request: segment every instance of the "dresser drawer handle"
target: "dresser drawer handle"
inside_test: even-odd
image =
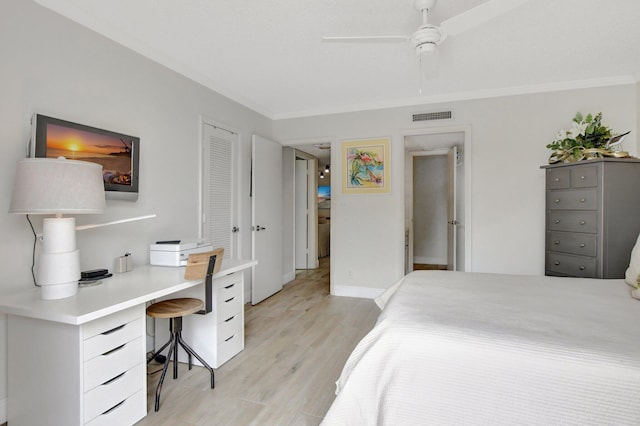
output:
[[[108,414],[110,412],[114,410],[126,402],[126,399],[125,399],[115,405],[102,413],[102,415]]]
[[[227,342],[234,338],[235,336],[235,334],[229,337],[230,338],[225,339],[225,342]]]
[[[585,198],[581,198],[580,201],[581,203],[585,203],[586,201],[586,199]]]
[[[108,380],[101,384],[101,386],[107,385],[111,383],[116,381],[121,378],[126,374],[126,371]]]
[[[586,247],[586,244],[582,243],[578,245],[580,246],[578,247],[582,248]]]
[[[225,320],[224,321],[224,322],[228,322],[234,319],[235,317],[235,315]]]
[[[560,219],[556,219],[554,223],[557,224],[559,224],[561,222]]]
[[[110,355],[115,352],[120,350],[126,346],[126,344],[123,344],[119,346],[106,352],[102,354],[102,356],[106,356]]]
[[[560,262],[559,261],[555,261],[554,264],[555,266],[559,266],[560,264]]]
[[[235,283],[231,284],[227,286],[223,287],[226,289],[229,289],[235,286]]]
[[[554,201],[555,203],[559,203],[560,201],[560,199],[555,199]]]
[[[555,245],[559,245],[560,243],[560,241],[559,240],[555,240],[554,243]]]
[[[559,182],[560,180],[560,178],[556,177],[555,180],[555,182]]]
[[[580,271],[584,271],[586,269],[585,266],[580,266],[579,269]]]
[[[108,335],[113,333],[124,328],[126,325],[127,324],[123,324],[119,326],[118,326],[106,331],[101,333],[103,335]]]
[[[235,299],[235,297],[232,297],[228,299],[223,302],[227,303]]]
[[[581,225],[585,225],[587,223],[583,220],[582,220],[578,223]]]
[[[582,174],[580,177],[581,180],[584,180],[585,178],[584,174],[583,176]]]

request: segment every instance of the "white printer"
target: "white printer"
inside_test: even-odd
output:
[[[173,240],[171,241],[160,241],[150,245],[150,264],[161,266],[186,266],[189,254],[207,252],[213,250],[211,242],[200,240]]]

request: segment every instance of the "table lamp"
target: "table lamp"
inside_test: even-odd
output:
[[[76,247],[75,228],[75,217],[62,217],[63,214],[95,214],[103,212],[105,205],[105,199],[101,165],[94,163],[67,159],[60,157],[56,159],[50,158],[28,158],[18,161],[9,213],[20,214],[56,214],[51,218],[45,218],[43,222],[43,247],[38,266],[37,283],[41,288],[41,299],[60,299],[76,295],[78,288],[78,281],[81,275],[80,268],[79,251]]]

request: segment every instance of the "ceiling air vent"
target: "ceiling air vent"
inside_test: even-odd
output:
[[[439,120],[452,119],[452,111],[441,111],[439,112],[418,113],[412,115],[412,122],[426,121]]]

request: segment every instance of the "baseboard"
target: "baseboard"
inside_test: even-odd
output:
[[[5,399],[0,399],[0,424],[2,424],[7,422],[7,398],[3,398]]]
[[[445,265],[448,263],[446,258],[428,257],[422,257],[414,256],[414,264],[436,265]]]
[[[295,278],[295,270],[292,271],[288,273],[283,276],[283,282],[284,284],[289,283],[289,282],[294,280]]]
[[[336,286],[331,287],[331,295],[338,296],[359,298],[374,299],[383,293],[385,289],[377,288],[372,288],[356,286]]]

